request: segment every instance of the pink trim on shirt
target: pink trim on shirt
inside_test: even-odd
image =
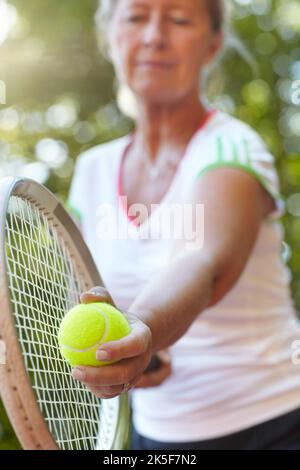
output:
[[[137,227],[139,226],[135,222],[136,217],[132,216],[128,214],[126,205],[124,203],[124,199],[119,199],[123,196],[122,177],[122,171],[124,160],[129,149],[133,141],[134,132],[132,134],[129,142],[126,146],[121,157],[120,162],[118,173],[117,186],[117,191],[118,197],[127,218],[127,219]],[[211,118],[219,110],[214,108],[208,110],[203,117],[196,132],[196,134],[199,130],[203,130],[206,126]],[[182,158],[182,162],[186,156],[187,152],[186,151]]]

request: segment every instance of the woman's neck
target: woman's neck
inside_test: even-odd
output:
[[[199,127],[201,121],[207,112],[207,108],[197,99],[193,96],[173,106],[149,106],[143,102],[138,102],[138,115],[134,139],[131,150],[134,154],[147,153],[148,158],[155,162],[159,155],[174,149],[174,151],[184,149],[192,137]]]

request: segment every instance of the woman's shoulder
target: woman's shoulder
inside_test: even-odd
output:
[[[236,117],[226,112],[217,109],[212,119],[210,119],[203,130],[197,133],[191,144],[191,152],[193,156],[191,159],[191,165],[195,164],[199,165],[199,155],[201,155],[201,165],[204,167],[212,163],[222,161],[220,162],[232,161],[242,163],[258,160],[273,164],[275,159],[266,143],[256,130],[247,123]]]
[[[115,160],[125,147],[129,141],[130,137],[130,134],[114,139],[110,141],[96,145],[80,153],[77,159],[77,163],[80,167],[81,165],[87,166],[93,165],[96,161],[99,162],[104,160],[107,162],[111,162]]]
[[[213,119],[208,133],[212,140],[213,141],[221,138],[227,140],[241,140],[245,139],[253,143],[259,144],[264,147],[266,147],[266,145],[262,138],[256,130],[250,125],[237,117],[226,112],[221,110],[217,110],[215,114],[215,119]]]

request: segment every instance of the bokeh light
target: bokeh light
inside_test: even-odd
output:
[[[0,46],[6,40],[14,26],[16,25],[18,16],[17,11],[17,9],[12,5],[7,3],[6,0],[0,0]]]
[[[296,217],[300,217],[300,193],[298,193],[290,196],[287,201],[287,208],[290,214]]]

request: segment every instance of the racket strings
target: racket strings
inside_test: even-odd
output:
[[[80,269],[76,264],[66,243],[51,219],[32,203],[13,195],[10,202],[6,223],[6,251],[7,269],[16,327],[25,364],[41,410],[51,433],[61,449],[107,449],[111,446],[117,422],[118,403],[116,399],[100,401],[81,384],[72,378],[70,367],[61,357],[57,340],[57,334],[62,319],[68,310],[78,302],[80,293],[87,288]]]

